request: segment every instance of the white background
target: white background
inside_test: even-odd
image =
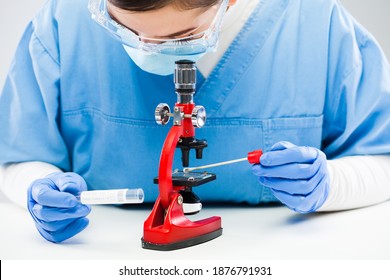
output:
[[[48,265],[47,262],[5,262],[3,267],[2,278],[9,280],[14,279],[38,279],[42,280],[51,279],[91,278],[98,279],[117,279],[117,268],[132,263],[124,261],[111,262],[103,261],[96,266],[96,262],[82,262],[78,260],[72,263],[66,263],[62,260]],[[267,261],[261,263],[275,267],[274,277],[267,279],[319,279],[317,280],[336,278],[352,279],[359,275],[363,279],[388,279],[388,262],[366,262],[362,263],[350,262],[298,262],[289,260],[285,262]],[[1,91],[10,64],[18,42],[27,24],[39,8],[47,0],[0,0],[0,75],[0,89]],[[390,57],[390,18],[387,14],[390,10],[390,0],[341,0],[347,8],[379,41],[388,57]],[[207,267],[208,263],[203,262],[199,263],[190,262],[193,267]],[[146,266],[150,263],[132,261],[133,266],[140,265]],[[230,265],[230,262],[213,262],[213,265]],[[244,265],[259,265],[259,263],[246,260]],[[69,250],[66,246],[59,246],[60,250]],[[222,279],[238,279],[238,277],[225,277]],[[159,279],[154,276],[141,279]],[[163,266],[171,265],[160,261]],[[386,253],[388,243],[383,249]],[[348,215],[347,211],[339,215]],[[299,253],[297,258],[304,258]],[[177,277],[174,279],[184,279],[184,277]],[[52,245],[45,242],[46,247]],[[131,279],[140,279],[136,276]],[[102,269],[95,270],[98,266]],[[121,279],[129,279],[129,276]],[[311,255],[306,256],[310,259]],[[371,210],[376,208],[367,208]],[[206,279],[201,277],[197,279]],[[179,266],[184,264],[178,263]]]

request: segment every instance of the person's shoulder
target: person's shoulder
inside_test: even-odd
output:
[[[46,5],[51,7],[55,9],[57,8],[64,9],[71,9],[76,10],[80,8],[87,7],[88,5],[89,0],[47,0],[45,4]]]
[[[305,14],[309,17],[313,16],[314,17],[320,16],[325,14],[329,14],[334,8],[340,4],[338,0],[279,0],[274,2],[288,2],[287,7],[288,6],[287,10],[290,11],[294,11],[300,14]]]
[[[298,2],[302,4],[314,6],[320,7],[329,6],[333,6],[338,4],[339,2],[339,0],[297,0],[299,1],[294,0],[290,0],[290,2]]]
[[[80,15],[84,15],[89,14],[88,8],[88,4],[89,0],[49,0],[47,3],[48,7],[47,8],[51,11],[53,16],[59,19],[73,18],[80,17]]]
[[[327,10],[331,10],[340,3],[339,2],[338,0],[288,0],[290,5],[291,5],[302,8],[303,11],[309,11],[315,14],[315,13],[319,13],[323,12]]]
[[[58,29],[63,28],[71,28],[74,26],[81,26],[90,23],[90,14],[88,8],[88,0],[48,0],[42,7],[35,16],[32,21],[33,23],[34,29],[37,35],[44,35],[51,31],[52,32],[56,33]]]
[[[89,28],[92,21],[88,8],[88,0],[47,0],[45,3],[37,13],[32,20],[32,28],[33,38],[36,38],[44,48],[55,57],[58,52],[59,42],[61,36],[65,37],[70,40],[79,33],[82,28]]]
[[[333,16],[335,10],[339,10],[340,2],[337,0],[278,0],[281,1],[288,1],[287,15],[290,15],[291,20],[299,20],[301,23],[306,22],[310,22],[311,27],[318,26],[329,26]]]
[[[86,15],[88,12],[88,0],[48,0],[42,7],[38,12],[34,18],[34,21],[38,24],[41,22],[46,23],[54,20],[55,21],[67,20],[79,17],[79,19],[81,14]]]

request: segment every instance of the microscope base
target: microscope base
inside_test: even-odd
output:
[[[175,193],[172,197],[172,200],[167,210],[163,208],[160,198],[158,198],[152,211],[152,212],[144,224],[144,232],[142,240],[142,248],[165,251],[183,248],[195,245],[214,239],[222,234],[221,218],[216,216],[197,221],[191,221],[185,217],[181,201],[181,197],[179,193]]]
[[[163,251],[168,251],[173,250],[180,249],[196,245],[209,241],[218,237],[222,235],[222,228],[219,229],[213,232],[189,239],[186,240],[173,243],[165,244],[156,244],[145,241],[142,237],[142,247],[145,249],[149,249]]]

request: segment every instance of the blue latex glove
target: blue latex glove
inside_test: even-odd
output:
[[[86,183],[82,177],[75,173],[65,173],[60,172],[51,174],[45,178],[34,181],[30,186],[28,190],[28,209],[34,220],[39,233],[47,240],[53,242],[61,242],[77,234],[87,227],[89,220],[85,217],[89,214],[91,210],[90,206],[81,204],[76,197],[83,191],[87,189]]]
[[[296,146],[288,142],[278,142],[273,146],[269,152],[264,153],[260,159],[260,164],[253,165],[252,170],[262,184],[270,188],[277,199],[278,199],[288,207],[296,212],[305,213],[314,212],[324,203],[328,195],[329,185],[329,176],[325,154],[316,148],[304,146]]]

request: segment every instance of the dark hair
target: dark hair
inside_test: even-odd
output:
[[[205,8],[210,7],[216,4],[222,0],[107,0],[115,6],[119,8],[131,11],[139,11],[137,12],[156,10],[162,8],[171,4],[175,6],[177,9],[184,10],[188,10],[198,8]]]

